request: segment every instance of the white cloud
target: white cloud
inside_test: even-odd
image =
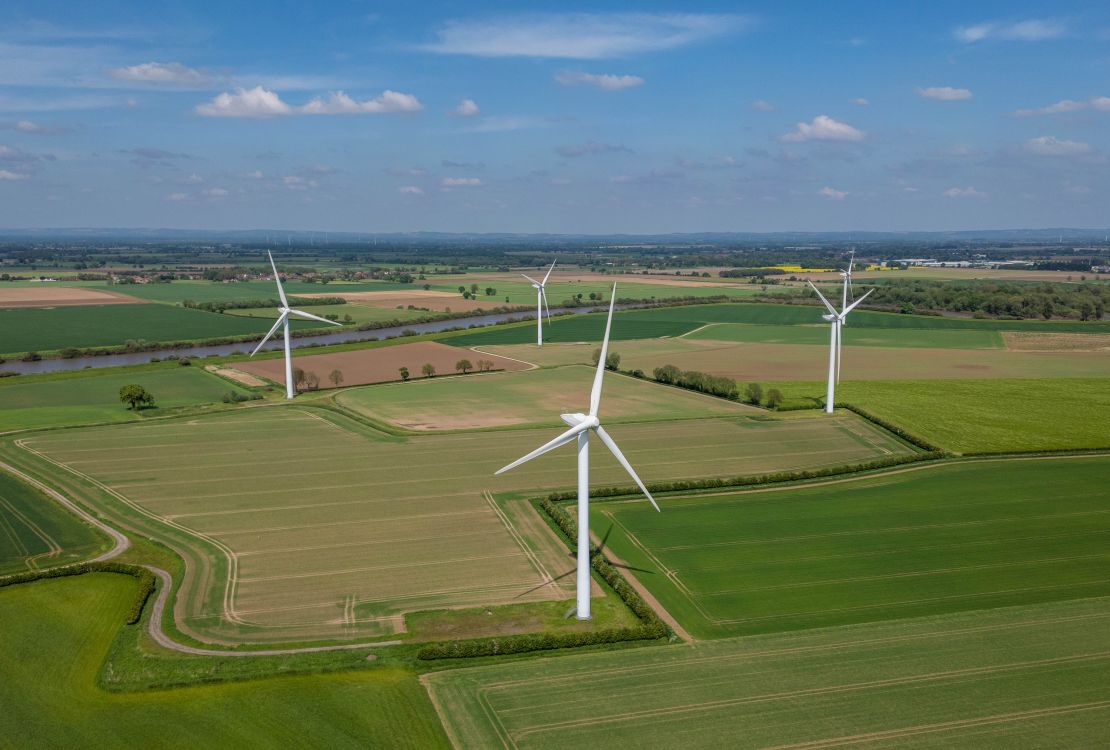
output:
[[[290,190],[297,191],[305,191],[319,187],[319,181],[312,179],[308,179],[304,177],[295,175],[288,175],[281,178],[282,185]]]
[[[1092,148],[1089,143],[1058,139],[1052,136],[1041,136],[1025,141],[1024,150],[1033,154],[1045,156],[1073,156],[1086,154],[1091,152]]]
[[[559,83],[565,86],[584,85],[594,86],[609,91],[616,91],[640,86],[645,83],[644,79],[634,75],[592,74],[579,71],[562,71],[555,74],[554,79]]]
[[[848,192],[825,186],[817,192],[821,195],[834,200],[844,200],[849,194]]]
[[[128,67],[117,68],[109,70],[108,75],[115,80],[159,84],[167,84],[181,86],[202,86],[210,83],[211,77],[207,72],[188,67],[179,63],[166,63],[150,62]]]
[[[942,101],[953,101],[966,100],[972,98],[972,92],[965,88],[956,88],[946,86],[942,87],[933,87],[917,88],[916,91],[919,96]]]
[[[259,86],[251,89],[238,89],[234,94],[225,92],[218,95],[210,102],[199,105],[195,108],[197,114],[210,117],[254,118],[258,119],[291,114],[294,110],[274,92]]]
[[[1017,117],[1026,117],[1066,113],[1085,110],[1090,108],[1102,111],[1110,111],[1110,97],[1095,96],[1085,101],[1080,101],[1065,99],[1040,108],[1019,109],[1012,114]]]
[[[244,173],[240,176],[246,179],[260,180],[264,178],[264,173],[260,170],[256,170]]]
[[[449,177],[441,179],[440,184],[441,188],[449,189],[457,187],[478,187],[483,185],[482,179],[476,178],[456,178]]]
[[[455,109],[453,110],[452,114],[459,117],[472,117],[477,115],[480,113],[480,109],[473,99],[462,99]]]
[[[752,108],[762,112],[771,112],[775,110],[775,106],[769,102],[762,100],[756,100],[751,103]]]
[[[869,106],[870,103],[868,99],[862,97],[851,99],[851,103],[858,106]]]
[[[413,195],[424,195],[424,190],[417,186],[403,186],[398,188],[398,192],[402,194]]]
[[[26,174],[13,172],[5,169],[0,169],[0,181],[17,181],[29,179],[30,175]]]
[[[353,99],[342,91],[332,92],[327,99],[316,97],[298,109],[302,114],[348,114],[371,113],[401,113],[421,111],[424,107],[414,95],[387,90],[377,97],[360,102]]]
[[[423,108],[416,96],[387,90],[377,97],[363,101],[356,101],[342,91],[332,92],[327,98],[315,97],[303,106],[294,107],[281,100],[278,94],[261,86],[250,89],[237,89],[234,94],[225,92],[218,95],[210,102],[196,106],[195,111],[202,116],[245,118],[265,118],[298,114],[313,115],[414,112]]]
[[[174,202],[182,202],[187,200],[189,196],[183,192],[176,192],[168,195],[167,200]]]
[[[571,145],[558,147],[556,150],[558,154],[564,157],[573,158],[589,155],[593,155],[618,152],[632,153],[632,150],[622,145],[615,145],[591,141],[581,145]]]
[[[969,186],[965,188],[953,187],[946,190],[942,193],[943,196],[954,199],[961,198],[986,198],[987,194],[977,190],[973,187]]]
[[[180,181],[184,184],[199,184],[204,183],[205,180],[198,173],[192,173],[187,177],[184,178]]]
[[[425,51],[447,54],[461,54],[485,57],[518,57],[597,59],[672,49],[706,40],[742,29],[751,23],[746,17],[730,14],[646,13],[536,13],[480,20],[452,20],[435,31],[437,40],[422,47]]]
[[[953,32],[954,38],[964,43],[973,43],[991,39],[1025,41],[1038,41],[1062,37],[1066,31],[1065,25],[1061,22],[1049,19],[1033,19],[1025,21],[1012,23],[989,22],[958,27]]]
[[[20,120],[14,125],[14,129],[20,132],[31,134],[42,134],[48,132],[47,128],[32,121],[28,120]]]
[[[847,124],[836,120],[825,115],[819,115],[810,123],[797,123],[795,130],[780,137],[781,142],[803,142],[813,140],[844,141],[860,141],[865,137],[865,133]]]
[[[205,196],[213,199],[225,197],[229,194],[229,191],[225,189],[217,187],[209,188],[202,191]]]

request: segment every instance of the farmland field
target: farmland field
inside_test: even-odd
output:
[[[95,574],[0,588],[0,621],[3,625],[4,647],[0,652],[0,732],[4,746],[21,748],[100,747],[293,747],[345,748],[378,747],[438,748],[448,746],[435,714],[414,675],[398,668],[386,668],[305,676],[290,676],[131,693],[110,693],[97,686],[98,674],[134,598],[137,584],[129,576]]]
[[[821,308],[810,305],[792,305],[731,303],[620,311],[614,315],[611,337],[613,341],[682,335],[710,323],[738,323],[768,325],[808,325],[820,323]],[[980,331],[1081,332],[1110,333],[1110,322],[1044,321],[1012,321],[907,315],[859,310],[852,314],[849,325],[851,329],[910,329]],[[545,338],[557,343],[600,340],[606,323],[603,313],[554,320],[551,326],[545,328]],[[535,340],[535,327],[524,325],[479,331],[454,338],[452,342],[463,346],[526,343]]]
[[[318,316],[336,315],[342,321],[348,314],[352,319],[352,324],[377,323],[398,320],[403,322],[429,315],[429,313],[418,310],[397,309],[393,307],[376,307],[349,303],[340,305],[318,305],[302,307],[305,311]],[[257,318],[265,318],[272,323],[276,316],[275,310],[268,308],[244,308],[226,311],[226,314],[242,317]]]
[[[920,329],[867,328],[857,331],[850,323],[844,330],[844,346],[868,346],[914,348],[995,349],[1003,348],[1003,335],[996,331],[978,330]],[[708,325],[686,335],[687,339],[735,342],[828,345],[830,336],[828,324],[794,325],[724,324]]]
[[[561,427],[560,413],[588,411],[589,394],[595,370],[591,367],[571,366],[552,369],[540,369],[517,373],[499,373],[467,378],[420,380],[390,387],[349,391],[337,396],[340,403],[361,413],[412,429],[464,429],[529,424]],[[602,402],[607,422],[690,419],[706,416],[749,415],[758,413],[754,408],[691,392],[674,389],[608,372]]]
[[[877,381],[842,382],[835,393],[837,402],[853,404],[950,450],[957,453],[1110,448],[1110,420],[1102,416],[1110,413],[1110,378],[1074,378],[1050,379],[997,379],[906,381],[881,382]],[[825,382],[775,382],[788,401],[807,400],[811,403],[824,402]]]
[[[264,335],[268,327],[264,321],[159,304],[116,305],[87,305],[50,308],[20,308],[0,309],[0,354],[55,350],[68,347],[87,347],[121,345],[130,340],[162,341],[167,340],[193,340],[225,336]],[[294,328],[320,327],[324,324],[312,322],[306,325],[295,323]]]
[[[44,494],[8,473],[0,471],[0,575],[49,567],[83,559],[107,548],[106,540],[97,532]]]
[[[15,307],[49,307],[79,305],[129,304],[139,302],[135,298],[111,292],[94,289],[77,287],[64,287],[40,284],[36,287],[0,285],[0,308]]]
[[[441,672],[423,678],[457,747],[511,747],[526,750],[557,747],[814,748],[865,745],[869,747],[1091,747],[1103,744],[1110,715],[1110,604],[1105,597],[1076,601],[659,648],[579,655]]]
[[[0,382],[0,431],[98,422],[127,421],[141,417],[119,401],[119,391],[122,386],[133,383],[142,385],[155,397],[155,408],[142,411],[143,416],[156,416],[166,409],[220,401],[224,394],[231,392],[243,394],[244,390],[198,367],[182,367],[175,365],[167,368],[128,372],[70,375],[25,380],[17,377]]]
[[[1109,558],[1110,502],[1103,490],[1110,457],[1004,460],[945,465],[807,488],[730,493],[668,502],[665,514],[650,513],[633,503],[595,503],[592,508],[592,530],[599,535],[613,525],[608,547],[625,562],[651,572],[634,574],[690,632],[699,637],[757,634],[1095,596],[1110,596]]]
[[[457,348],[430,341],[374,348],[360,349],[330,354],[299,356],[294,360],[295,366],[318,377],[323,388],[329,387],[329,374],[338,368],[343,376],[342,385],[359,385],[400,380],[399,367],[408,367],[413,379],[422,378],[421,369],[425,364],[432,364],[439,375],[452,375],[456,373],[455,366],[460,359],[466,358],[466,354]],[[235,369],[284,383],[284,359],[272,358],[235,363]],[[529,366],[524,363],[493,355],[487,358],[494,362],[494,369],[520,370]],[[361,403],[361,397],[351,396],[355,404]],[[471,356],[471,362],[477,361],[478,357]],[[359,391],[360,395],[371,391]]]
[[[176,605],[177,626],[196,637],[234,642],[385,636],[402,631],[404,613],[421,610],[567,598],[574,580],[543,586],[566,562],[566,548],[545,528],[525,541],[489,493],[537,493],[574,486],[573,446],[563,448],[497,478],[494,470],[552,437],[552,429],[499,431],[396,438],[374,431],[336,413],[279,405],[199,418],[73,430],[32,436],[2,451],[9,460],[25,462],[132,531],[166,541],[186,559],[187,571]],[[610,431],[646,482],[846,464],[909,449],[851,414],[825,420],[807,417],[775,421],[740,417],[613,425]],[[596,449],[590,473],[595,486],[627,483],[626,475],[607,452]]]

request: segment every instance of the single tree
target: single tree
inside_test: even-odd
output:
[[[487,287],[486,286],[485,291],[486,296],[495,296],[496,294],[496,289],[492,287]]]
[[[458,288],[458,290],[461,294],[462,293],[466,292],[466,287],[462,285],[461,284]]]
[[[618,371],[621,358],[620,354],[614,352],[607,355],[606,360],[606,369],[613,371]]]
[[[757,405],[762,402],[763,396],[763,390],[761,384],[754,382],[748,384],[746,388],[746,399],[748,403]]]
[[[591,360],[594,367],[596,367],[600,358],[601,354],[601,348],[599,347],[594,349],[591,356]]]
[[[766,407],[772,409],[777,409],[782,403],[784,399],[780,390],[776,388],[770,388],[767,393],[765,403]]]
[[[309,389],[315,390],[319,388],[319,377],[313,371],[305,374],[304,382],[306,387]]]
[[[120,388],[119,395],[121,402],[127,404],[129,409],[137,411],[143,408],[152,407],[154,404],[154,397],[143,386],[136,384],[129,384]]]
[[[436,373],[436,368],[431,363],[427,363],[423,365],[423,366],[421,371],[425,377],[433,377]]]
[[[476,283],[472,283],[470,287],[470,291],[472,295],[476,296],[479,290],[479,285]]]
[[[307,375],[305,371],[298,367],[293,367],[293,375],[294,385],[298,387],[305,385]]]
[[[456,362],[455,369],[463,374],[467,374],[469,370],[473,369],[473,365],[469,359],[464,358]]]
[[[329,379],[333,384],[333,386],[338,387],[343,383],[344,377],[342,371],[339,369],[335,369],[328,375]]]
[[[407,382],[410,376],[409,368],[403,366],[398,369],[403,382]]]

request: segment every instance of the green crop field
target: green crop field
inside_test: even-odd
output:
[[[195,748],[200,747],[435,748],[448,746],[431,705],[413,674],[397,668],[380,668],[343,673],[281,677],[130,693],[110,693],[97,686],[98,674],[135,595],[136,583],[128,576],[97,574],[0,588],[0,621],[3,625],[4,647],[0,654],[0,743],[14,748],[125,747]]]
[[[87,558],[107,548],[107,541],[102,535],[70,513],[44,494],[8,473],[0,471],[0,575],[49,567]]]
[[[663,514],[648,513],[634,503],[594,503],[591,528],[599,536],[613,526],[608,548],[628,563],[650,572],[634,574],[693,635],[703,637],[764,633],[1095,596],[1110,596],[1109,560],[1110,503],[1104,490],[1110,457],[1076,458],[1000,460],[947,465],[801,489],[745,492],[671,501]]]
[[[545,659],[442,672],[424,678],[456,747],[511,747],[523,750],[574,747],[636,748],[653,747],[711,748],[948,747],[1092,747],[1104,744],[1110,713],[1110,604],[1104,597],[1079,601],[696,644]]]
[[[615,314],[611,336],[613,341],[682,335],[702,326],[715,323],[738,323],[781,326],[819,324],[823,310],[814,306],[740,303],[730,303],[623,311]],[[850,321],[851,329],[883,329],[972,330],[995,332],[1010,330],[1044,332],[1079,332],[1110,333],[1110,322],[1040,321],[1008,321],[905,315],[860,310],[854,313]],[[606,320],[603,313],[555,319],[545,330],[545,338],[555,343],[601,340]],[[450,342],[463,346],[528,343],[535,340],[535,329],[527,325],[478,331],[454,338]]]
[[[245,394],[245,390],[196,366],[186,367],[174,365],[161,369],[151,369],[134,372],[78,373],[54,376],[6,379],[0,382],[0,432],[20,429],[131,420],[163,413],[165,409],[220,401],[227,392]],[[140,414],[130,410],[118,399],[121,386],[133,383],[144,386],[155,398],[155,408],[143,410]]]
[[[454,429],[517,425],[563,426],[560,413],[588,411],[589,394],[595,371],[593,367],[571,366],[558,368],[499,373],[461,378],[418,379],[411,382],[345,391],[338,396],[339,403],[368,416],[384,419],[404,427],[419,429]],[[690,419],[709,416],[746,415],[761,413],[751,407],[608,372],[603,393],[603,408],[609,422]]]
[[[399,309],[391,307],[373,307],[366,305],[349,303],[338,305],[316,305],[302,307],[306,312],[323,317],[332,314],[338,316],[341,321],[348,314],[352,319],[353,324],[374,323],[397,320],[407,321],[429,315],[427,311],[417,310]],[[226,314],[244,317],[264,318],[272,322],[276,318],[275,310],[266,308],[243,308],[245,309],[227,310]]]
[[[949,450],[961,453],[1106,448],[1110,448],[1110,419],[1100,417],[1110,413],[1110,378],[1057,378],[1053,379],[1009,379],[870,381],[843,381],[836,391],[836,401],[858,406]],[[825,382],[775,382],[790,402],[824,403]]]
[[[177,281],[167,284],[101,285],[106,291],[113,291],[153,302],[180,303],[186,300],[197,302],[221,302],[277,299],[276,285],[271,280],[242,282]],[[383,282],[369,282],[355,283],[335,282],[327,284],[309,283],[298,281],[283,281],[283,287],[288,295],[311,294],[339,295],[344,292],[390,291],[420,289],[420,285]]]
[[[402,631],[405,612],[567,598],[574,586],[541,586],[566,565],[566,549],[545,526],[525,544],[510,513],[499,510],[489,493],[540,493],[575,486],[573,446],[564,447],[497,478],[495,470],[554,436],[556,427],[394,438],[338,414],[299,406],[273,406],[205,417],[44,433],[1,448],[6,459],[24,464],[131,530],[166,542],[184,557],[189,568],[179,595],[178,626],[197,637],[272,642],[319,638],[386,636]],[[784,419],[736,417],[611,425],[611,433],[647,482],[839,465],[909,451],[906,447],[853,415],[821,419]],[[590,478],[595,486],[627,484],[627,476],[606,450],[594,449]]]
[[[973,330],[870,328],[858,330],[851,324],[844,329],[844,346],[868,346],[914,348],[997,349],[1003,348],[1003,340],[999,331]],[[711,324],[684,336],[693,340],[792,344],[828,345],[830,336],[828,324],[799,325]]]
[[[0,309],[0,353],[15,354],[31,351],[47,351],[65,348],[123,345],[129,340],[163,341],[195,340],[225,336],[264,335],[268,327],[264,321],[159,304],[95,305],[50,308],[16,308]],[[294,324],[295,328],[320,327],[324,324],[308,322]]]

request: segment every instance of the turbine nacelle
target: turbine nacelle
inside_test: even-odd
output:
[[[591,416],[580,413],[570,413],[560,415],[562,420],[570,427],[577,427],[585,425],[587,429],[595,429],[600,426],[600,422],[596,416]]]

